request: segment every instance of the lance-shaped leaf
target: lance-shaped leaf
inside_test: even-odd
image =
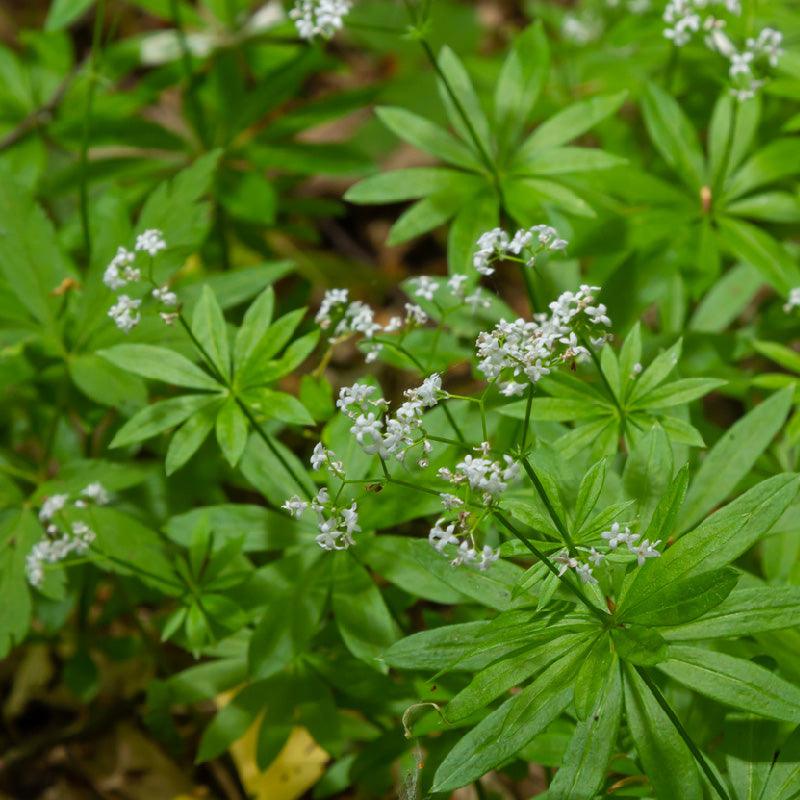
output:
[[[213,391],[222,389],[220,384],[209,375],[183,356],[169,349],[143,344],[122,344],[108,349],[99,351],[100,355],[117,366],[148,379],[156,380],[172,385]]]

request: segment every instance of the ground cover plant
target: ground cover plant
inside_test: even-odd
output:
[[[0,798],[469,798],[789,800],[800,798],[800,413],[797,402],[800,367],[800,9],[793,0],[533,0],[526,2],[438,0],[41,0],[0,10],[0,659]]]

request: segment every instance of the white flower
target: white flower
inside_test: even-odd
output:
[[[616,549],[619,544],[626,544],[630,547],[633,544],[640,538],[640,534],[632,534],[627,526],[623,530],[619,523],[615,522],[611,526],[610,530],[601,533],[601,537],[607,540],[608,546],[612,549]]]
[[[160,251],[165,250],[167,246],[161,231],[157,229],[147,229],[137,237],[134,250],[148,253],[152,257],[156,256]]]
[[[527,384],[520,383],[513,381],[508,381],[503,384],[500,393],[507,397],[510,397],[522,395],[525,391]]]
[[[132,299],[126,295],[121,295],[117,298],[117,302],[108,310],[108,316],[112,318],[116,326],[126,333],[130,332],[141,320],[141,316],[138,310],[141,304],[141,300]]]
[[[44,579],[44,571],[43,564],[48,563],[55,563],[64,559],[73,552],[80,554],[85,553],[95,538],[95,534],[85,522],[76,521],[68,533],[63,533],[54,526],[48,526],[48,533],[55,538],[41,540],[35,544],[26,558],[25,570],[28,581],[32,586],[40,586]]]
[[[311,40],[318,36],[326,39],[330,38],[343,27],[345,18],[352,8],[351,0],[296,0],[295,4],[289,15],[294,21],[299,36],[304,39]]]
[[[662,554],[655,548],[660,544],[660,540],[656,540],[651,544],[648,539],[644,539],[639,545],[634,547],[630,541],[628,545],[630,552],[637,556],[637,561],[639,566],[643,565],[646,559],[658,557]]]
[[[114,257],[107,267],[104,273],[103,281],[110,289],[115,290],[122,288],[129,282],[141,280],[141,272],[132,266],[135,260],[135,253],[128,251],[126,248],[119,246]]]
[[[580,563],[575,567],[575,571],[582,583],[589,584],[597,584],[597,579],[593,576],[591,567],[585,563]]]
[[[483,234],[478,239],[473,257],[473,266],[481,275],[488,276],[494,273],[493,264],[511,255],[523,258],[527,266],[533,266],[537,254],[542,252],[563,250],[568,244],[566,240],[559,238],[556,230],[550,225],[536,225],[529,228],[517,230],[511,239],[501,228],[496,228]]]
[[[499,551],[495,550],[488,545],[484,545],[481,552],[481,556],[478,568],[482,571],[486,570],[495,562],[499,559]]]
[[[464,295],[464,284],[468,279],[466,275],[462,274],[455,274],[448,279],[447,284],[451,294],[456,298],[463,301]]]
[[[282,506],[292,517],[299,519],[309,506],[308,502],[302,500],[296,496],[292,496]]]
[[[430,529],[428,539],[430,544],[439,552],[443,552],[446,546],[450,544],[458,544],[460,540],[454,535],[455,525],[452,523],[445,526],[446,520],[443,517],[436,522],[434,527]]]
[[[444,509],[449,511],[463,506],[464,502],[458,496],[448,493],[440,493],[440,496]]]
[[[375,391],[375,387],[367,384],[356,383],[349,387],[341,387],[336,406],[349,416],[353,416],[354,412],[351,407],[355,406],[363,411],[367,411],[367,406],[370,397]]]
[[[421,325],[427,324],[428,316],[424,310],[417,304],[405,303],[406,319],[406,324]]]
[[[110,501],[110,495],[101,482],[92,482],[85,487],[80,494],[98,505],[107,505]]]
[[[323,467],[327,467],[332,474],[338,477],[344,476],[344,469],[343,465],[337,458],[334,452],[328,449],[319,441],[315,446],[314,450],[310,459],[312,469],[317,470]]]
[[[459,566],[462,564],[472,564],[477,560],[478,555],[474,548],[472,548],[467,540],[463,540],[460,544],[455,558],[450,562],[454,566]]]
[[[167,306],[173,306],[177,305],[178,299],[176,294],[169,290],[168,286],[152,289],[152,296],[158,301]]]
[[[580,563],[577,559],[571,556],[565,551],[564,551],[555,556],[554,561],[560,565],[558,573],[559,577],[563,576],[569,569],[576,569]]]
[[[469,305],[473,313],[477,312],[479,308],[488,308],[491,306],[491,302],[478,287],[474,292],[464,298],[464,302]]]
[[[434,373],[423,380],[421,385],[407,393],[408,396],[418,399],[424,407],[432,407],[437,405],[442,388],[442,382],[441,375]]]
[[[331,323],[331,312],[337,308],[348,304],[348,289],[332,289],[326,291],[315,319],[322,329],[330,327]]]
[[[68,494],[55,494],[44,499],[38,515],[41,521],[50,521],[56,513],[64,508],[69,498]]]
[[[783,306],[784,312],[789,313],[793,309],[800,306],[800,287],[795,287],[790,290],[787,302]]]
[[[600,566],[603,562],[605,558],[604,554],[599,552],[593,547],[589,549],[587,559],[596,567]]]
[[[437,282],[428,276],[422,276],[413,279],[412,282],[415,286],[414,296],[430,301],[434,300],[434,295],[438,290],[439,286]]]

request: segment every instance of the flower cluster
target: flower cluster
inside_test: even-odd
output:
[[[447,468],[441,468],[438,473],[439,477],[456,486],[466,486],[470,491],[470,498],[474,499],[477,494],[483,504],[489,505],[508,488],[508,485],[519,477],[519,464],[508,454],[503,455],[502,462],[490,458],[490,446],[488,442],[483,442],[475,449],[480,454],[476,456],[468,454],[451,470]],[[442,500],[445,507],[452,506],[455,502],[453,495],[442,495]]]
[[[296,0],[294,7],[290,12],[289,17],[294,20],[299,36],[304,39],[311,40],[319,36],[326,39],[330,38],[343,27],[344,19],[350,11],[352,7],[350,0]]]
[[[729,61],[729,76],[732,85],[731,92],[738,100],[743,101],[753,97],[764,84],[764,79],[757,74],[758,66],[765,62],[772,68],[776,67],[782,53],[782,34],[769,27],[762,29],[757,37],[747,37],[743,47],[737,47],[726,31],[727,21],[712,13],[716,7],[732,16],[740,16],[742,11],[740,0],[669,0],[662,17],[667,24],[663,34],[678,47],[686,46],[694,36],[702,31],[705,45],[711,50],[720,54]]]
[[[304,501],[296,496],[289,498],[282,507],[298,520],[309,508],[316,514],[319,532],[315,540],[320,547],[325,550],[344,550],[355,544],[353,534],[359,532],[357,503],[353,502],[348,506],[338,506],[335,499],[331,499],[328,489],[322,486],[311,501]]]
[[[136,266],[137,253],[146,253],[151,259],[167,248],[162,232],[156,229],[148,229],[137,236],[133,252],[120,246],[104,273],[103,280],[106,285],[115,292],[130,284],[140,283],[142,277],[142,269]],[[124,293],[118,295],[116,301],[107,312],[119,329],[128,333],[140,323],[142,300]],[[174,308],[178,303],[177,295],[166,286],[160,287],[156,285],[151,292],[153,298],[163,307]],[[165,324],[172,324],[178,316],[174,311],[161,311],[160,315]]]
[[[428,463],[427,457],[433,447],[422,430],[422,417],[424,410],[436,406],[443,395],[441,375],[434,374],[424,379],[420,386],[405,392],[406,401],[400,404],[393,415],[379,415],[389,407],[384,399],[371,399],[376,387],[358,383],[340,390],[337,406],[352,420],[351,432],[359,445],[365,453],[376,455],[383,459],[392,457],[403,463],[409,449],[415,446],[421,446],[421,455],[417,464],[424,468]]]
[[[442,289],[446,286],[448,296],[456,301],[457,305],[464,304],[468,305],[473,313],[480,308],[490,308],[491,302],[478,286],[467,295],[466,290],[466,285],[469,279],[465,274],[456,274],[449,277],[444,283],[440,283],[428,276],[422,276],[412,279],[411,283],[414,288],[414,296],[429,301],[436,301],[442,294]]]
[[[479,551],[474,544],[473,537],[474,532],[470,523],[471,515],[467,512],[462,512],[453,522],[444,517],[440,518],[430,530],[428,538],[429,542],[438,552],[448,556],[452,555],[451,564],[456,567],[464,564],[476,566],[481,571],[487,570],[499,557],[499,552],[488,545],[484,545]]]
[[[544,252],[560,251],[567,247],[568,242],[558,236],[557,230],[548,225],[536,225],[530,228],[518,229],[512,238],[502,228],[495,228],[481,235],[477,241],[473,259],[473,266],[481,275],[488,276],[494,273],[494,263],[505,260],[516,260],[531,268],[535,264],[537,256]]]
[[[500,321],[492,331],[480,333],[475,344],[479,360],[478,369],[490,380],[498,380],[498,387],[505,396],[521,395],[529,384],[536,383],[556,366],[589,355],[583,340],[596,347],[606,341],[607,335],[604,328],[611,325],[604,305],[595,302],[594,295],[600,288],[582,285],[577,292],[565,292],[549,305],[551,314],[536,314],[533,321],[518,319],[513,322]]]
[[[610,529],[601,533],[601,538],[606,541],[607,552],[598,551],[595,547],[577,549],[586,554],[584,560],[565,551],[561,552],[555,556],[554,560],[559,566],[559,576],[572,569],[583,583],[590,584],[599,583],[594,575],[594,569],[602,565],[605,561],[610,552],[616,552],[621,545],[627,546],[627,551],[619,551],[635,556],[638,566],[642,566],[648,558],[658,558],[661,554],[657,549],[660,539],[651,543],[649,539],[645,539],[639,542],[640,534],[632,533],[627,525],[623,528],[617,521],[611,525]]]
[[[39,587],[44,579],[44,563],[57,563],[73,553],[84,554],[95,539],[95,534],[84,521],[76,521],[69,523],[63,519],[62,512],[69,506],[77,508],[87,508],[90,504],[105,505],[110,501],[110,495],[100,482],[92,482],[85,487],[75,499],[64,493],[51,495],[44,500],[39,511],[39,519],[45,527],[46,537],[36,543],[26,558],[26,575],[31,585]]]

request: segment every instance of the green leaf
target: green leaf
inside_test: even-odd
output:
[[[247,390],[243,397],[249,409],[254,412],[255,416],[270,419],[276,419],[289,424],[302,426],[314,425],[314,420],[305,407],[296,397],[287,393],[265,388]]]
[[[630,728],[631,737],[657,800],[703,800],[703,790],[694,758],[678,732],[633,666],[624,665],[626,721]]]
[[[581,530],[597,503],[605,483],[607,467],[607,460],[603,459],[592,466],[581,481],[575,505],[573,517],[573,528],[576,532]]]
[[[329,591],[330,562],[314,553],[311,559],[306,554],[286,556],[259,570],[251,588],[260,593],[260,601],[264,603],[263,615],[253,631],[249,646],[249,669],[252,677],[265,678],[276,674],[305,650],[318,629]]]
[[[793,388],[787,387],[757,406],[728,429],[707,455],[692,482],[681,516],[681,526],[685,528],[695,524],[709,510],[725,499],[749,472],[756,460],[768,446],[784,423],[792,402]]]
[[[800,271],[792,258],[785,248],[762,229],[748,223],[728,217],[719,217],[718,222],[723,244],[732,257],[743,260],[760,272],[764,279],[781,294],[787,295],[791,288],[800,284]]]
[[[500,660],[483,669],[472,678],[471,682],[448,702],[445,712],[448,722],[453,723],[467,718],[516,686],[522,685],[532,676],[539,673],[557,659],[563,657],[574,647],[585,641],[585,634],[578,633],[559,637],[547,642],[546,646],[533,649],[542,639],[532,637],[530,643],[523,644],[522,651]]]
[[[532,152],[520,151],[511,168],[516,175],[557,175],[578,173],[617,168],[627,163],[626,159],[596,148],[580,147],[556,147]]]
[[[381,657],[390,666],[398,669],[415,670],[441,670],[447,668],[452,664],[456,664],[455,670],[478,671],[500,656],[481,649],[480,645],[490,626],[489,620],[448,625],[412,634],[394,643]],[[515,643],[510,649],[515,650],[519,645]]]
[[[800,172],[800,138],[775,139],[753,155],[728,179],[725,185],[725,195],[730,198],[736,198],[774,181],[787,178]]]
[[[472,262],[477,240],[482,233],[497,227],[499,220],[498,198],[495,192],[483,192],[476,195],[457,212],[448,232],[447,254],[448,258],[448,267],[450,274],[458,273],[470,275],[472,268]]]
[[[384,666],[376,660],[399,638],[399,630],[380,593],[366,570],[348,553],[343,553],[334,561],[334,581],[332,593],[332,605],[338,629],[348,649],[352,654],[378,669]]]
[[[517,140],[537,101],[548,73],[550,55],[547,38],[544,33],[541,22],[537,22],[517,36],[503,63],[494,94],[494,117],[501,150],[506,150]]]
[[[47,31],[55,31],[62,30],[69,27],[69,25],[89,10],[90,7],[94,4],[94,0],[53,0],[46,19],[44,29]]]
[[[167,475],[171,475],[183,466],[191,458],[204,442],[213,428],[216,415],[216,408],[208,406],[193,414],[175,433],[170,441],[165,460],[165,470]]]
[[[221,390],[220,384],[183,356],[171,350],[146,344],[121,344],[108,349],[99,351],[99,355],[119,367],[145,378],[162,381],[167,384],[211,391]]]
[[[604,674],[604,682],[601,686],[601,693],[589,717],[578,723],[564,757],[563,765],[558,769],[547,794],[553,800],[593,800],[602,785],[608,763],[615,747],[622,713],[622,681],[618,665],[615,660]]]
[[[446,190],[458,173],[446,168],[422,167],[413,167],[381,173],[368,177],[351,187],[345,194],[345,199],[350,202],[362,204],[385,204],[421,198]]]
[[[718,605],[699,618],[663,632],[669,641],[687,641],[739,636],[795,627],[800,619],[800,587],[788,585],[782,586],[764,585],[757,588],[736,588]]]
[[[678,625],[698,618],[720,605],[731,592],[738,581],[738,573],[730,568],[722,568],[674,582],[663,588],[656,596],[652,596],[637,603],[626,603],[618,618],[656,627]]]
[[[796,373],[800,376],[800,354],[793,350],[783,345],[777,343],[764,341],[754,341],[753,346],[756,351],[788,370]]]
[[[668,385],[663,385],[638,398],[632,407],[659,409],[689,403],[726,384],[725,380],[698,378],[686,378],[670,382]]]
[[[778,726],[775,722],[761,719],[750,715],[731,714],[725,719],[724,734],[724,743],[729,780],[732,786],[734,800],[760,800],[764,786],[771,770],[777,742]]]
[[[462,62],[452,49],[444,45],[437,60],[441,74],[439,84],[439,93],[446,108],[451,125],[460,135],[463,140],[473,146],[475,137],[486,154],[491,152],[491,139],[488,121],[475,91],[469,75]]]
[[[109,446],[112,448],[124,446],[150,438],[176,426],[183,422],[201,409],[216,401],[216,397],[212,395],[184,395],[155,403],[145,407],[139,411],[118,430]]]
[[[140,379],[121,369],[93,353],[83,353],[70,358],[67,363],[72,382],[89,398],[100,405],[118,406],[128,403],[143,405],[147,402],[147,392],[144,384]]]
[[[230,379],[230,357],[226,326],[222,311],[214,293],[208,286],[204,286],[199,302],[195,306],[192,316],[192,331],[205,353],[226,380]]]
[[[753,662],[706,649],[680,645],[672,645],[669,651],[669,659],[659,664],[659,668],[672,678],[693,690],[724,704],[768,718],[796,723],[800,722],[800,688]]]
[[[229,397],[222,406],[216,418],[216,437],[222,452],[231,467],[235,467],[239,461],[241,457],[247,442],[248,427],[248,421],[238,404],[233,398]]]
[[[719,332],[725,329],[745,308],[763,283],[763,279],[758,271],[748,264],[739,263],[729,270],[710,288],[700,301],[691,319],[689,326],[691,330],[702,332]]]
[[[26,574],[26,560],[36,542],[42,538],[43,532],[33,512],[27,509],[6,515],[0,524],[0,591],[4,600],[0,605],[0,658],[5,658],[13,647],[21,643],[29,629],[32,608],[31,593]]]
[[[616,627],[611,629],[611,637],[616,651],[620,658],[629,663],[646,666],[657,664],[667,658],[667,644],[661,635],[654,630],[634,624],[623,627]]]
[[[631,404],[635,404],[638,399],[645,396],[662,383],[674,369],[681,357],[682,345],[682,339],[679,339],[673,346],[658,355],[637,379],[633,386],[630,396]]]
[[[629,455],[623,473],[623,482],[627,496],[635,499],[640,524],[644,526],[649,524],[653,512],[664,493],[668,491],[673,473],[673,454],[668,435],[660,425],[655,425],[642,436],[632,437]]]
[[[448,221],[482,186],[482,181],[470,175],[462,175],[453,180],[451,189],[419,200],[401,214],[393,226],[387,241],[388,245],[395,246],[436,228]]]
[[[216,715],[204,732],[198,748],[196,763],[206,762],[224,753],[234,742],[242,737],[268,702],[274,688],[269,681],[257,681],[240,690]]]
[[[551,117],[537,128],[522,145],[519,155],[522,159],[527,160],[528,155],[541,150],[559,147],[575,139],[617,111],[626,99],[627,91],[615,94],[595,97],[575,103]]]
[[[588,719],[601,700],[603,692],[611,671],[619,672],[619,665],[616,656],[612,651],[610,637],[602,634],[595,642],[587,655],[576,676],[574,690],[574,704],[576,716],[580,722]]]
[[[466,785],[510,758],[559,715],[569,704],[572,694],[572,684],[576,671],[588,649],[588,644],[578,647],[552,664],[530,685],[506,701],[457,742],[438,768],[434,776],[431,792],[444,792]]]
[[[647,602],[657,602],[657,597],[668,589],[670,584],[726,566],[751,547],[756,540],[769,530],[796,496],[800,479],[792,475],[779,475],[762,482],[708,518],[698,527],[681,537],[658,558],[652,559],[636,571],[630,584],[618,604],[618,614],[625,614],[627,608]]]
[[[248,308],[243,317],[242,325],[237,333],[234,346],[234,368],[237,372],[246,363],[263,336],[265,329],[270,326],[273,315],[275,299],[273,286],[268,286]]]
[[[761,800],[797,800],[800,783],[800,728],[796,728],[781,747],[777,758],[774,762],[768,778],[761,795]]]
[[[703,158],[693,126],[676,101],[662,89],[653,83],[648,83],[642,103],[645,123],[653,143],[667,163],[673,168],[679,178],[691,189],[698,191],[703,184]]]
[[[456,139],[443,128],[405,109],[393,107],[380,107],[375,110],[381,122],[400,138],[416,147],[429,153],[444,161],[469,170],[480,168],[480,163],[467,147]]]

